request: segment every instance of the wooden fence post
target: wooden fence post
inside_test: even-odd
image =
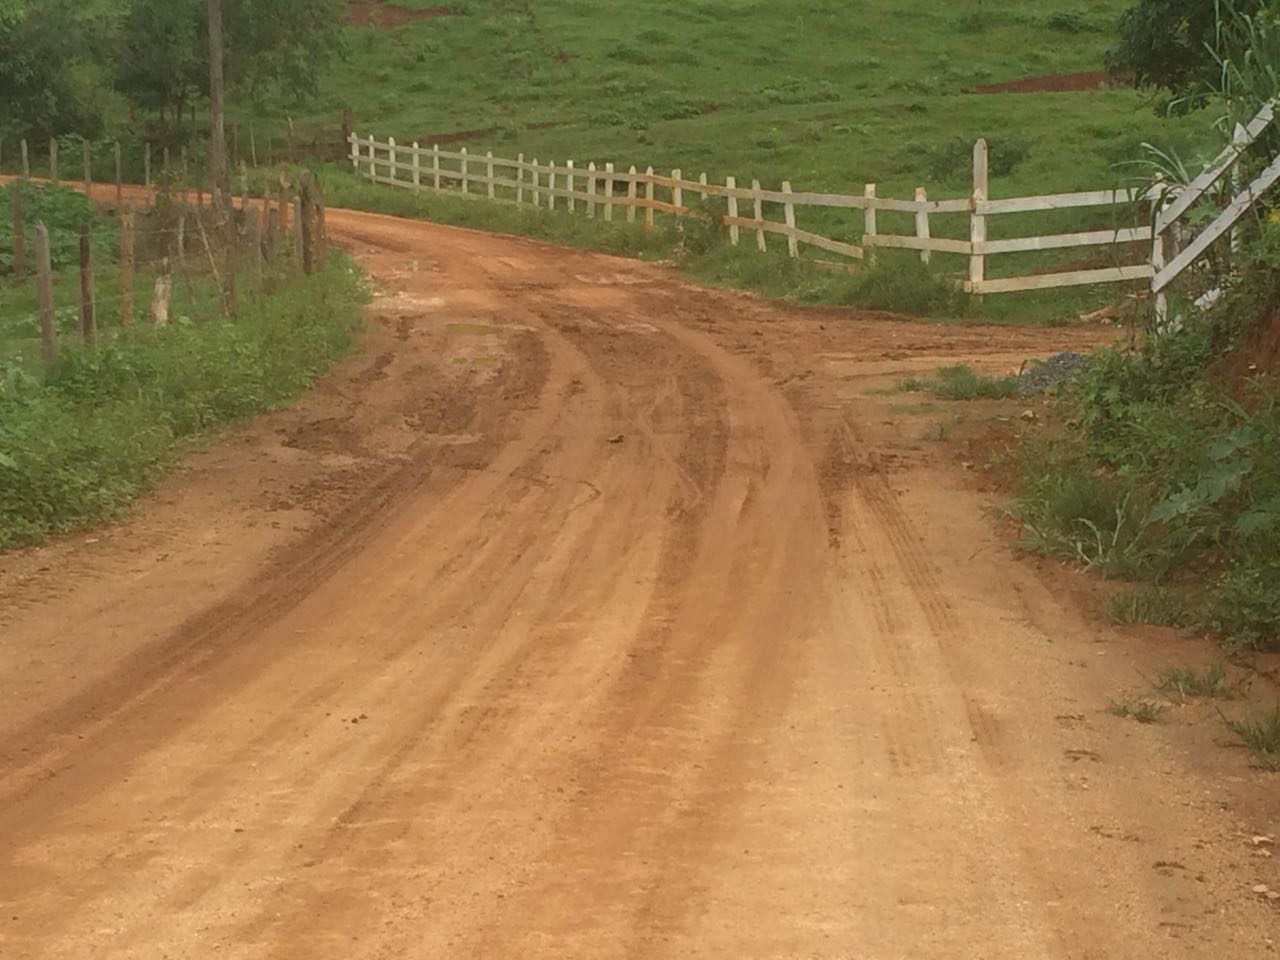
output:
[[[970,223],[970,240],[974,247],[970,259],[970,282],[972,286],[971,292],[981,296],[981,286],[985,279],[985,256],[978,251],[978,245],[985,244],[987,237],[986,217],[982,209],[989,197],[988,142],[984,139],[979,139],[974,145],[974,172]]]
[[[23,282],[26,277],[26,259],[23,210],[22,203],[22,190],[19,184],[15,184],[10,188],[11,198],[13,241],[12,262],[14,281]]]
[[[172,298],[172,273],[167,257],[161,263],[160,271],[156,279],[149,313],[152,324],[158,327],[166,327],[169,323]]]
[[[868,183],[863,189],[863,195],[867,200],[867,206],[863,212],[863,242],[860,246],[867,247],[867,259],[872,260],[876,259],[877,212],[876,207],[876,184]]]
[[[22,175],[25,180],[30,178],[30,162],[28,141],[24,138],[20,141],[21,162]]]
[[[535,208],[540,207],[541,203],[540,180],[540,171],[538,159],[534,157],[531,162],[532,190],[532,203]]]
[[[784,206],[784,215],[787,228],[788,253],[790,258],[794,259],[799,256],[798,241],[796,234],[796,217],[794,204],[788,200]],[[790,196],[793,192],[791,181],[783,181],[781,185],[781,192]]]
[[[360,156],[359,149],[358,136],[354,131],[350,134],[349,141],[349,150],[350,158],[354,172],[358,175],[359,173]]]
[[[494,161],[492,151],[486,151],[486,175],[488,180],[487,187],[487,195],[490,200],[495,199],[496,189],[494,182]]]
[[[525,172],[524,165],[525,161],[523,151],[517,155],[517,164],[515,169],[516,177],[516,204],[521,206],[524,202],[525,189],[524,191]]]
[[[82,142],[82,169],[85,195],[87,199],[91,196],[92,182],[92,167],[91,146],[89,140],[85,139]]]
[[[295,271],[302,272],[304,268],[304,233],[302,209],[301,201],[295,200],[292,210],[293,242]]]
[[[761,185],[759,180],[753,179],[752,183],[754,214],[754,219],[759,222],[763,222],[764,218],[763,203],[761,192]],[[765,233],[762,227],[758,227],[756,232],[757,238],[757,247],[760,252],[767,252],[767,243]]]
[[[132,324],[134,309],[135,250],[134,235],[134,220],[131,202],[129,210],[121,210],[119,214],[119,227],[120,309],[120,324],[122,328],[127,328]]]
[[[312,173],[304,168],[299,175],[299,197],[298,204],[300,209],[301,225],[302,265],[305,275],[311,275],[314,271],[314,199],[312,191]]]
[[[594,219],[596,215],[596,203],[597,187],[596,166],[593,160],[588,164],[587,185],[587,193],[588,197],[587,206],[587,218]]]
[[[708,175],[704,172],[699,175],[699,183],[704,187],[708,185]],[[700,198],[704,203],[708,198],[708,193],[704,190],[700,192]]]
[[[315,252],[314,258],[317,267],[322,269],[327,261],[327,222],[326,205],[323,188],[318,178],[313,181],[315,232],[314,238]]]
[[[627,200],[626,219],[628,223],[634,223],[636,219],[638,190],[638,185],[636,181],[637,169],[633,164],[629,169],[628,173],[630,178],[627,184]]]
[[[118,208],[123,202],[123,178],[122,147],[118,139],[114,145],[113,154],[114,162],[116,193],[116,204]]]
[[[397,180],[398,174],[398,149],[394,138],[389,138],[388,142],[389,158],[389,178],[393,184]]]
[[[927,190],[922,186],[915,189],[915,201],[922,206],[915,213],[916,234],[919,239],[928,240],[931,236],[930,219],[928,211],[923,205],[927,202]],[[920,251],[921,262],[927,265],[931,262],[931,251],[926,249]]]
[[[469,159],[466,147],[461,147],[459,152],[461,156],[460,166],[461,180],[461,191],[465,194],[469,194]]]
[[[433,189],[437,192],[441,190],[441,169],[439,151],[439,144],[432,144],[432,153]]]
[[[415,193],[421,193],[421,149],[419,144],[416,140],[413,144],[412,163],[413,188]]]
[[[604,190],[605,199],[604,212],[604,221],[612,221],[613,213],[614,175],[615,170],[612,162],[605,163],[605,173],[606,171]]]
[[[37,276],[38,309],[41,334],[43,359],[46,367],[52,366],[57,360],[57,342],[54,310],[51,260],[49,234],[47,229],[43,223],[37,223],[35,230],[35,249]]]
[[[730,175],[726,180],[726,189],[728,193],[727,201],[728,209],[728,219],[736,221],[739,216],[738,200],[736,178]],[[739,225],[735,222],[729,225],[730,241],[733,246],[738,246],[740,238]]]
[[[652,166],[648,166],[646,171],[645,194],[646,207],[644,220],[646,228],[652,229],[655,224],[655,211],[653,205],[655,197],[655,185],[653,181],[654,169]]]
[[[369,178],[371,182],[376,179],[377,173],[376,144],[374,139],[371,134],[368,142],[369,146],[368,154]]]
[[[59,183],[58,156],[58,144],[56,138],[51,138],[49,142],[49,156],[50,180],[55,184]]]
[[[151,167],[152,153],[152,148],[149,142],[144,145],[144,185],[148,188],[152,188],[152,171]]]
[[[575,169],[573,160],[566,160],[566,167],[568,172],[566,176],[567,205],[570,213],[576,212],[576,199],[574,195],[576,184]]]
[[[90,224],[86,221],[80,225],[79,244],[80,288],[80,331],[85,344],[94,344],[96,340],[96,328],[95,299]]]
[[[672,188],[672,205],[676,208],[675,215],[678,218],[683,216],[683,190],[680,184],[683,178],[681,169],[673,169],[671,175],[674,184]]]
[[[547,171],[547,181],[548,211],[554,211],[556,206],[555,183],[555,161],[553,160],[548,162]]]
[[[256,288],[261,288],[263,278],[262,261],[262,254],[259,211],[257,205],[249,205],[244,212],[244,248],[249,264],[251,279]]]
[[[264,256],[267,267],[274,266],[280,228],[280,213],[277,208],[268,206],[266,213],[266,225],[264,243]]]

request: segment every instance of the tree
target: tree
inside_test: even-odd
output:
[[[40,0],[31,4],[17,0],[0,0],[0,130],[11,135],[43,137],[72,132],[95,137],[102,130],[101,85],[93,38],[107,28],[107,24],[84,10],[84,5],[76,0]]]
[[[225,74],[228,91],[257,98],[270,92],[298,98],[314,91],[322,65],[340,50],[343,0],[224,0],[223,18]],[[208,18],[205,0],[131,0],[121,41],[116,81],[118,90],[136,107],[176,119],[197,99],[209,96]]]
[[[1165,90],[1175,98],[1189,98],[1193,103],[1200,100],[1206,88],[1215,85],[1221,65],[1215,55],[1223,13],[1222,0],[1140,0],[1121,16],[1119,43],[1108,53],[1107,66],[1113,73],[1130,75],[1138,86]],[[1275,5],[1275,0],[1236,0],[1234,7],[1240,14],[1254,14],[1266,4]]]

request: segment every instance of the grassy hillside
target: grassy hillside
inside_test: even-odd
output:
[[[548,0],[533,4],[471,0],[454,3],[455,15],[405,21],[409,8],[434,5],[410,0],[405,9],[360,5],[380,26],[350,27],[348,60],[332,69],[321,98],[290,110],[304,130],[334,129],[342,104],[354,108],[358,128],[407,142],[466,131],[491,131],[466,141],[479,150],[654,166],[835,188],[880,182],[886,193],[902,194],[922,182],[936,192],[963,192],[968,179],[968,144],[981,135],[993,141],[998,193],[1098,187],[1118,179],[1113,164],[1133,158],[1140,142],[1152,138],[1187,149],[1204,121],[1165,122],[1131,89],[1095,89],[1056,93],[975,93],[972,88],[1033,77],[1099,70],[1125,0],[978,0],[943,4],[925,0]],[[279,104],[260,107],[258,123],[281,132]]]

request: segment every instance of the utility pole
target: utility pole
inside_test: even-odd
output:
[[[210,172],[214,195],[214,206],[224,223],[230,221],[231,199],[225,135],[223,10],[222,0],[207,0],[208,17],[210,93]]]

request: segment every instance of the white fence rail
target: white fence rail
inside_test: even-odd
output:
[[[876,185],[867,184],[862,195],[796,191],[788,181],[774,191],[753,180],[748,188],[729,176],[723,184],[685,178],[679,169],[663,176],[651,168],[618,170],[614,164],[539,163],[539,159],[507,158],[398,143],[351,135],[350,160],[356,173],[373,182],[418,191],[446,191],[453,195],[575,212],[609,221],[620,218],[654,227],[657,215],[707,218],[704,208],[688,206],[688,199],[722,198],[727,212],[718,215],[733,245],[741,244],[743,231],[754,232],[757,249],[768,250],[768,235],[784,237],[790,257],[798,257],[803,245],[857,260],[877,249],[915,250],[926,263],[935,252],[969,258],[964,290],[979,295],[1152,280],[1158,294],[1217,237],[1230,228],[1261,191],[1280,178],[1280,159],[1189,247],[1166,263],[1164,233],[1195,202],[1187,190],[1156,215],[1156,226],[1141,222],[1142,197],[1134,190],[1106,190],[1001,199],[989,199],[987,141],[975,144],[973,188],[969,197],[931,200],[922,186],[910,200],[878,196]],[[1132,224],[1111,229],[989,240],[989,223],[999,216],[1105,207],[1114,219],[1122,213]],[[989,259],[1019,253],[1109,247],[1116,265],[991,277]],[[855,241],[826,236],[798,226],[798,212],[809,207],[863,211]],[[968,240],[934,236],[934,217],[968,217]],[[877,214],[881,211],[913,215],[914,232],[901,234],[883,232]],[[1238,160],[1242,147],[1207,171],[1201,193]],[[1255,139],[1272,119],[1268,110],[1246,130]],[[768,208],[781,213],[779,220],[767,217]]]

